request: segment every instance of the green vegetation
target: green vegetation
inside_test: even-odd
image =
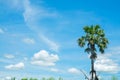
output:
[[[30,78],[30,80],[39,80],[36,78]]]
[[[40,79],[34,78],[23,78],[20,80],[65,80],[61,77],[60,77],[57,79],[56,79],[53,77],[46,78],[44,77]],[[117,80],[119,79],[115,76],[112,76],[110,80]],[[12,80],[18,80],[14,77],[12,78],[10,79]],[[105,80],[103,77],[102,79],[98,79],[101,80]]]
[[[113,76],[112,75],[112,80],[118,80],[117,77]]]
[[[115,76],[112,76],[110,80],[117,80],[119,79]],[[109,80],[107,79],[101,78],[100,80]]]
[[[63,78],[59,77],[60,78],[56,79],[53,77],[45,78],[44,76],[42,79],[32,78],[23,78],[20,80],[63,80]],[[11,80],[12,80],[12,79],[11,78]]]
[[[87,46],[86,50],[85,48],[85,53],[86,51],[89,55],[90,53],[91,65],[91,69],[90,74],[91,72],[91,76],[90,80],[99,80],[96,74],[96,72],[94,68],[94,64],[95,60],[97,57],[97,52],[96,54],[98,48],[99,50],[99,52],[104,53],[105,48],[107,48],[108,41],[106,37],[105,39],[105,34],[103,29],[101,29],[99,25],[94,25],[96,26],[90,25],[92,26],[86,26],[83,28],[85,33],[87,33],[85,35],[78,39],[78,44],[81,48],[82,47],[86,46],[85,47]]]
[[[23,78],[20,80],[29,80],[27,78]]]

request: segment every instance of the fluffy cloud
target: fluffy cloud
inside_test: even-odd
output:
[[[75,68],[72,68],[68,69],[68,72],[72,74],[79,74],[81,72],[77,69]]]
[[[3,34],[4,33],[3,29],[0,28],[0,34]]]
[[[36,52],[32,58],[32,59],[31,63],[35,65],[44,66],[54,66],[55,65],[55,61],[56,63],[59,59],[58,55],[54,54],[50,54],[46,51],[45,50],[40,50],[37,54]]]
[[[98,58],[95,63],[95,68],[97,71],[106,72],[116,73],[116,72],[120,71],[119,65],[114,61],[111,59],[109,59],[108,55],[99,55]]]
[[[8,65],[9,66],[5,66],[6,69],[13,70],[23,69],[24,67],[24,63],[20,62],[20,63]]]
[[[10,59],[14,58],[15,56],[11,54],[5,54],[4,57]]]
[[[34,44],[35,43],[34,39],[28,38],[24,38],[23,41],[24,43],[29,44]]]

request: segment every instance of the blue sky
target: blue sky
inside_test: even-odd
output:
[[[90,65],[89,55],[86,53],[84,53],[84,47],[82,50],[77,44],[77,39],[83,35],[84,36],[83,27],[87,25],[93,25],[100,24],[101,28],[105,30],[106,36],[109,40],[109,44],[106,50],[104,55],[100,55],[98,51],[98,58],[95,63],[95,67],[98,72],[99,76],[107,80],[111,78],[112,75],[119,77],[120,75],[120,58],[119,60],[120,52],[120,46],[119,42],[120,38],[120,17],[119,0],[91,0],[93,1],[87,0],[32,0],[0,0],[0,79],[3,79],[13,77],[17,77],[18,80],[22,77],[34,77],[38,78],[47,77],[56,77],[54,78],[62,77],[66,80],[83,80],[84,77],[80,70],[81,69],[89,75]]]

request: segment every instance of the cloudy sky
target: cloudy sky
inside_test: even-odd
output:
[[[79,70],[83,70],[89,76],[90,64],[89,55],[83,51],[85,50],[79,47],[77,43],[77,39],[83,35],[84,36],[83,27],[87,25],[93,25],[100,24],[101,28],[105,30],[106,36],[109,40],[109,44],[106,50],[104,55],[98,54],[98,58],[95,63],[95,67],[98,72],[99,77],[103,77],[105,79],[109,79],[113,76],[120,77],[120,58],[119,60],[120,54],[120,42],[119,44],[120,36],[120,9],[119,0],[91,0],[93,1],[87,0],[0,0],[0,79],[10,78],[11,77],[16,77],[18,80],[22,77],[34,77],[38,78],[47,77],[56,77],[54,78],[62,77],[66,80],[83,80],[84,76]]]

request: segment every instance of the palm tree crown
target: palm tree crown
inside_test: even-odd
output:
[[[78,39],[78,44],[80,47],[84,47],[86,43],[87,47],[85,50],[85,52],[90,53],[91,53],[90,59],[91,58],[92,59],[96,59],[97,57],[96,50],[97,52],[96,46],[97,46],[100,52],[103,53],[104,53],[104,49],[107,48],[108,41],[106,37],[105,39],[105,35],[104,30],[101,29],[99,25],[94,25],[96,26],[90,25],[92,26],[86,26],[83,28],[85,33],[86,33],[86,35],[81,37],[81,38]]]

